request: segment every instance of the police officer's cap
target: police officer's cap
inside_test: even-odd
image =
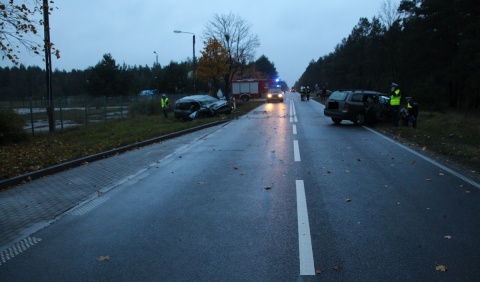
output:
[[[397,87],[400,86],[396,83],[393,83],[393,81],[391,85],[393,87]]]

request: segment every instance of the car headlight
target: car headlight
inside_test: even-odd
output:
[[[278,97],[281,98],[284,96],[281,94],[279,94]]]
[[[272,96],[271,92],[270,94],[269,92],[267,95],[268,98],[271,98]]]

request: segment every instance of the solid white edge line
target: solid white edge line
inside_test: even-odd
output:
[[[367,127],[365,127],[365,128],[374,133],[395,144],[416,155],[426,161],[457,177],[475,187],[480,190],[480,184],[475,182],[461,174],[456,172],[441,164],[411,149],[375,131]]]
[[[290,100],[290,122],[293,122],[294,121],[295,113],[294,104],[293,100]]]
[[[289,121],[291,122],[293,121],[292,110],[292,102],[290,99],[289,106]]]
[[[308,212],[305,193],[304,184],[303,180],[296,180],[297,209],[298,223],[299,247],[299,253],[300,275],[315,275],[315,271],[311,238],[309,223]]]
[[[294,140],[294,161],[301,161],[300,157],[300,153],[299,149],[298,140]]]
[[[294,106],[294,102],[293,104],[293,108],[294,116],[294,122],[298,122],[298,121],[295,108]]]
[[[296,116],[296,113],[294,105],[294,101],[292,100],[290,100],[290,115],[289,113],[290,118],[290,122],[298,122],[298,120]]]

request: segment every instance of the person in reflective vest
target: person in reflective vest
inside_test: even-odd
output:
[[[162,94],[161,100],[161,104],[162,110],[164,114],[165,119],[169,118],[168,117],[169,101],[168,96],[167,98],[165,94]]]
[[[392,83],[391,88],[390,104],[392,111],[392,117],[393,125],[397,127],[398,127],[399,121],[399,116],[400,112],[399,111],[401,99],[401,92],[398,84],[394,83]]]

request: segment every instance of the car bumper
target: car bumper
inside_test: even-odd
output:
[[[344,120],[349,120],[353,119],[354,115],[353,113],[348,111],[330,110],[325,109],[324,111],[324,115],[328,117],[341,119]]]

